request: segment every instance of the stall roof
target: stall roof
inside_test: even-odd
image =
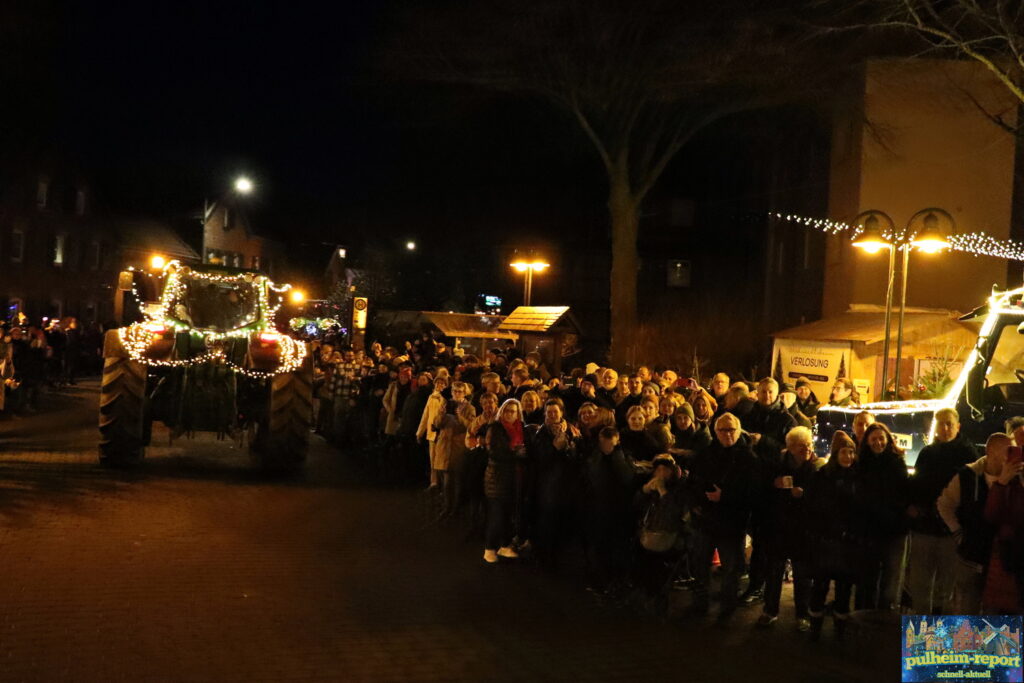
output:
[[[519,306],[508,316],[504,320],[500,327],[503,330],[513,330],[523,332],[547,332],[560,321],[569,311],[569,306]]]
[[[884,308],[877,306],[852,306],[848,312],[817,321],[775,332],[772,336],[779,339],[793,339],[823,341],[848,341],[872,344],[884,341],[885,332],[884,319]],[[974,332],[974,328],[958,320],[960,312],[942,309],[907,308],[905,315],[904,332],[905,337],[914,337],[916,333],[928,331],[932,328],[945,327],[957,327]],[[892,334],[895,335],[898,322],[898,308],[894,308],[891,322]]]
[[[378,311],[375,317],[375,324],[392,327],[403,326],[413,329],[420,328],[424,323],[433,326],[444,335],[450,337],[493,339],[517,339],[519,335],[499,329],[504,317],[495,315],[473,314],[421,311],[385,311]]]
[[[499,339],[517,339],[518,335],[500,329],[504,317],[495,315],[431,312],[424,312],[420,315],[435,326],[447,337],[457,337]]]

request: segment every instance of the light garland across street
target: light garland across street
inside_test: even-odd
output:
[[[988,256],[1017,261],[1024,261],[1024,243],[1009,239],[1000,240],[981,231],[970,233],[954,234],[947,237],[951,250],[976,256]],[[816,229],[831,235],[837,235],[847,232],[854,236],[858,235],[862,230],[861,226],[852,225],[839,221],[833,221],[829,219],[808,217],[792,214],[784,214],[772,211],[769,216],[778,220],[796,223],[807,227]],[[902,240],[904,235],[885,235],[890,239],[897,238]]]

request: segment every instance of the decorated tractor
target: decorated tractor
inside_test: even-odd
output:
[[[817,414],[817,450],[826,453],[835,430],[842,429],[851,433],[853,418],[861,411],[870,411],[877,420],[889,426],[900,445],[905,449],[908,467],[913,467],[921,449],[934,438],[934,413],[943,408],[953,408],[958,412],[962,433],[976,444],[982,445],[992,432],[1003,431],[1005,419],[1014,416],[1024,416],[1024,287],[1007,291],[994,290],[987,304],[960,318],[965,321],[980,321],[981,327],[975,345],[966,359],[962,371],[945,395],[937,399],[881,402],[854,407],[823,406]]]
[[[255,461],[267,470],[294,470],[301,466],[306,454],[312,407],[312,363],[306,345],[278,332],[273,321],[290,285],[279,287],[260,273],[205,264],[190,267],[171,260],[157,276],[138,271],[122,273],[121,289],[130,289],[136,295],[142,320],[107,332],[104,341],[104,367],[99,409],[100,459],[102,463],[122,465],[140,461],[150,440],[154,420],[169,427],[171,439],[206,431],[241,442],[247,440]],[[154,301],[142,301],[139,291],[148,289]]]

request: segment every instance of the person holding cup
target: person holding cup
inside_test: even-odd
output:
[[[763,611],[756,624],[761,627],[770,627],[778,620],[778,616],[786,561],[791,561],[793,569],[794,597],[798,631],[810,630],[809,607],[811,579],[805,491],[817,471],[812,451],[813,436],[810,429],[796,426],[785,435],[786,447],[778,461],[770,465],[771,488],[764,520],[764,537],[766,541],[767,571]]]

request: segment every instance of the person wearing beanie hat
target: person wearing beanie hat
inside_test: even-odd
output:
[[[781,403],[793,418],[798,426],[809,428],[813,428],[813,421],[807,416],[801,412],[797,404],[797,395],[794,387],[787,383],[781,383],[779,390],[779,399]]]
[[[809,603],[812,640],[818,640],[823,626],[825,601],[834,582],[833,614],[835,621],[835,634],[838,640],[843,637],[849,613],[853,585],[859,577],[865,551],[865,500],[860,486],[856,443],[846,432],[840,430],[833,435],[829,460],[814,476],[806,492],[807,519],[810,525],[811,550],[814,561],[812,572],[814,576]]]
[[[796,404],[799,410],[806,416],[811,419],[815,417],[818,411],[820,404],[812,389],[810,382],[806,377],[800,376],[797,380],[795,386],[795,392],[797,397]]]
[[[668,450],[684,468],[696,453],[711,443],[711,433],[705,424],[696,421],[692,404],[684,403],[678,407],[672,418],[671,432],[674,438],[674,445]]]

